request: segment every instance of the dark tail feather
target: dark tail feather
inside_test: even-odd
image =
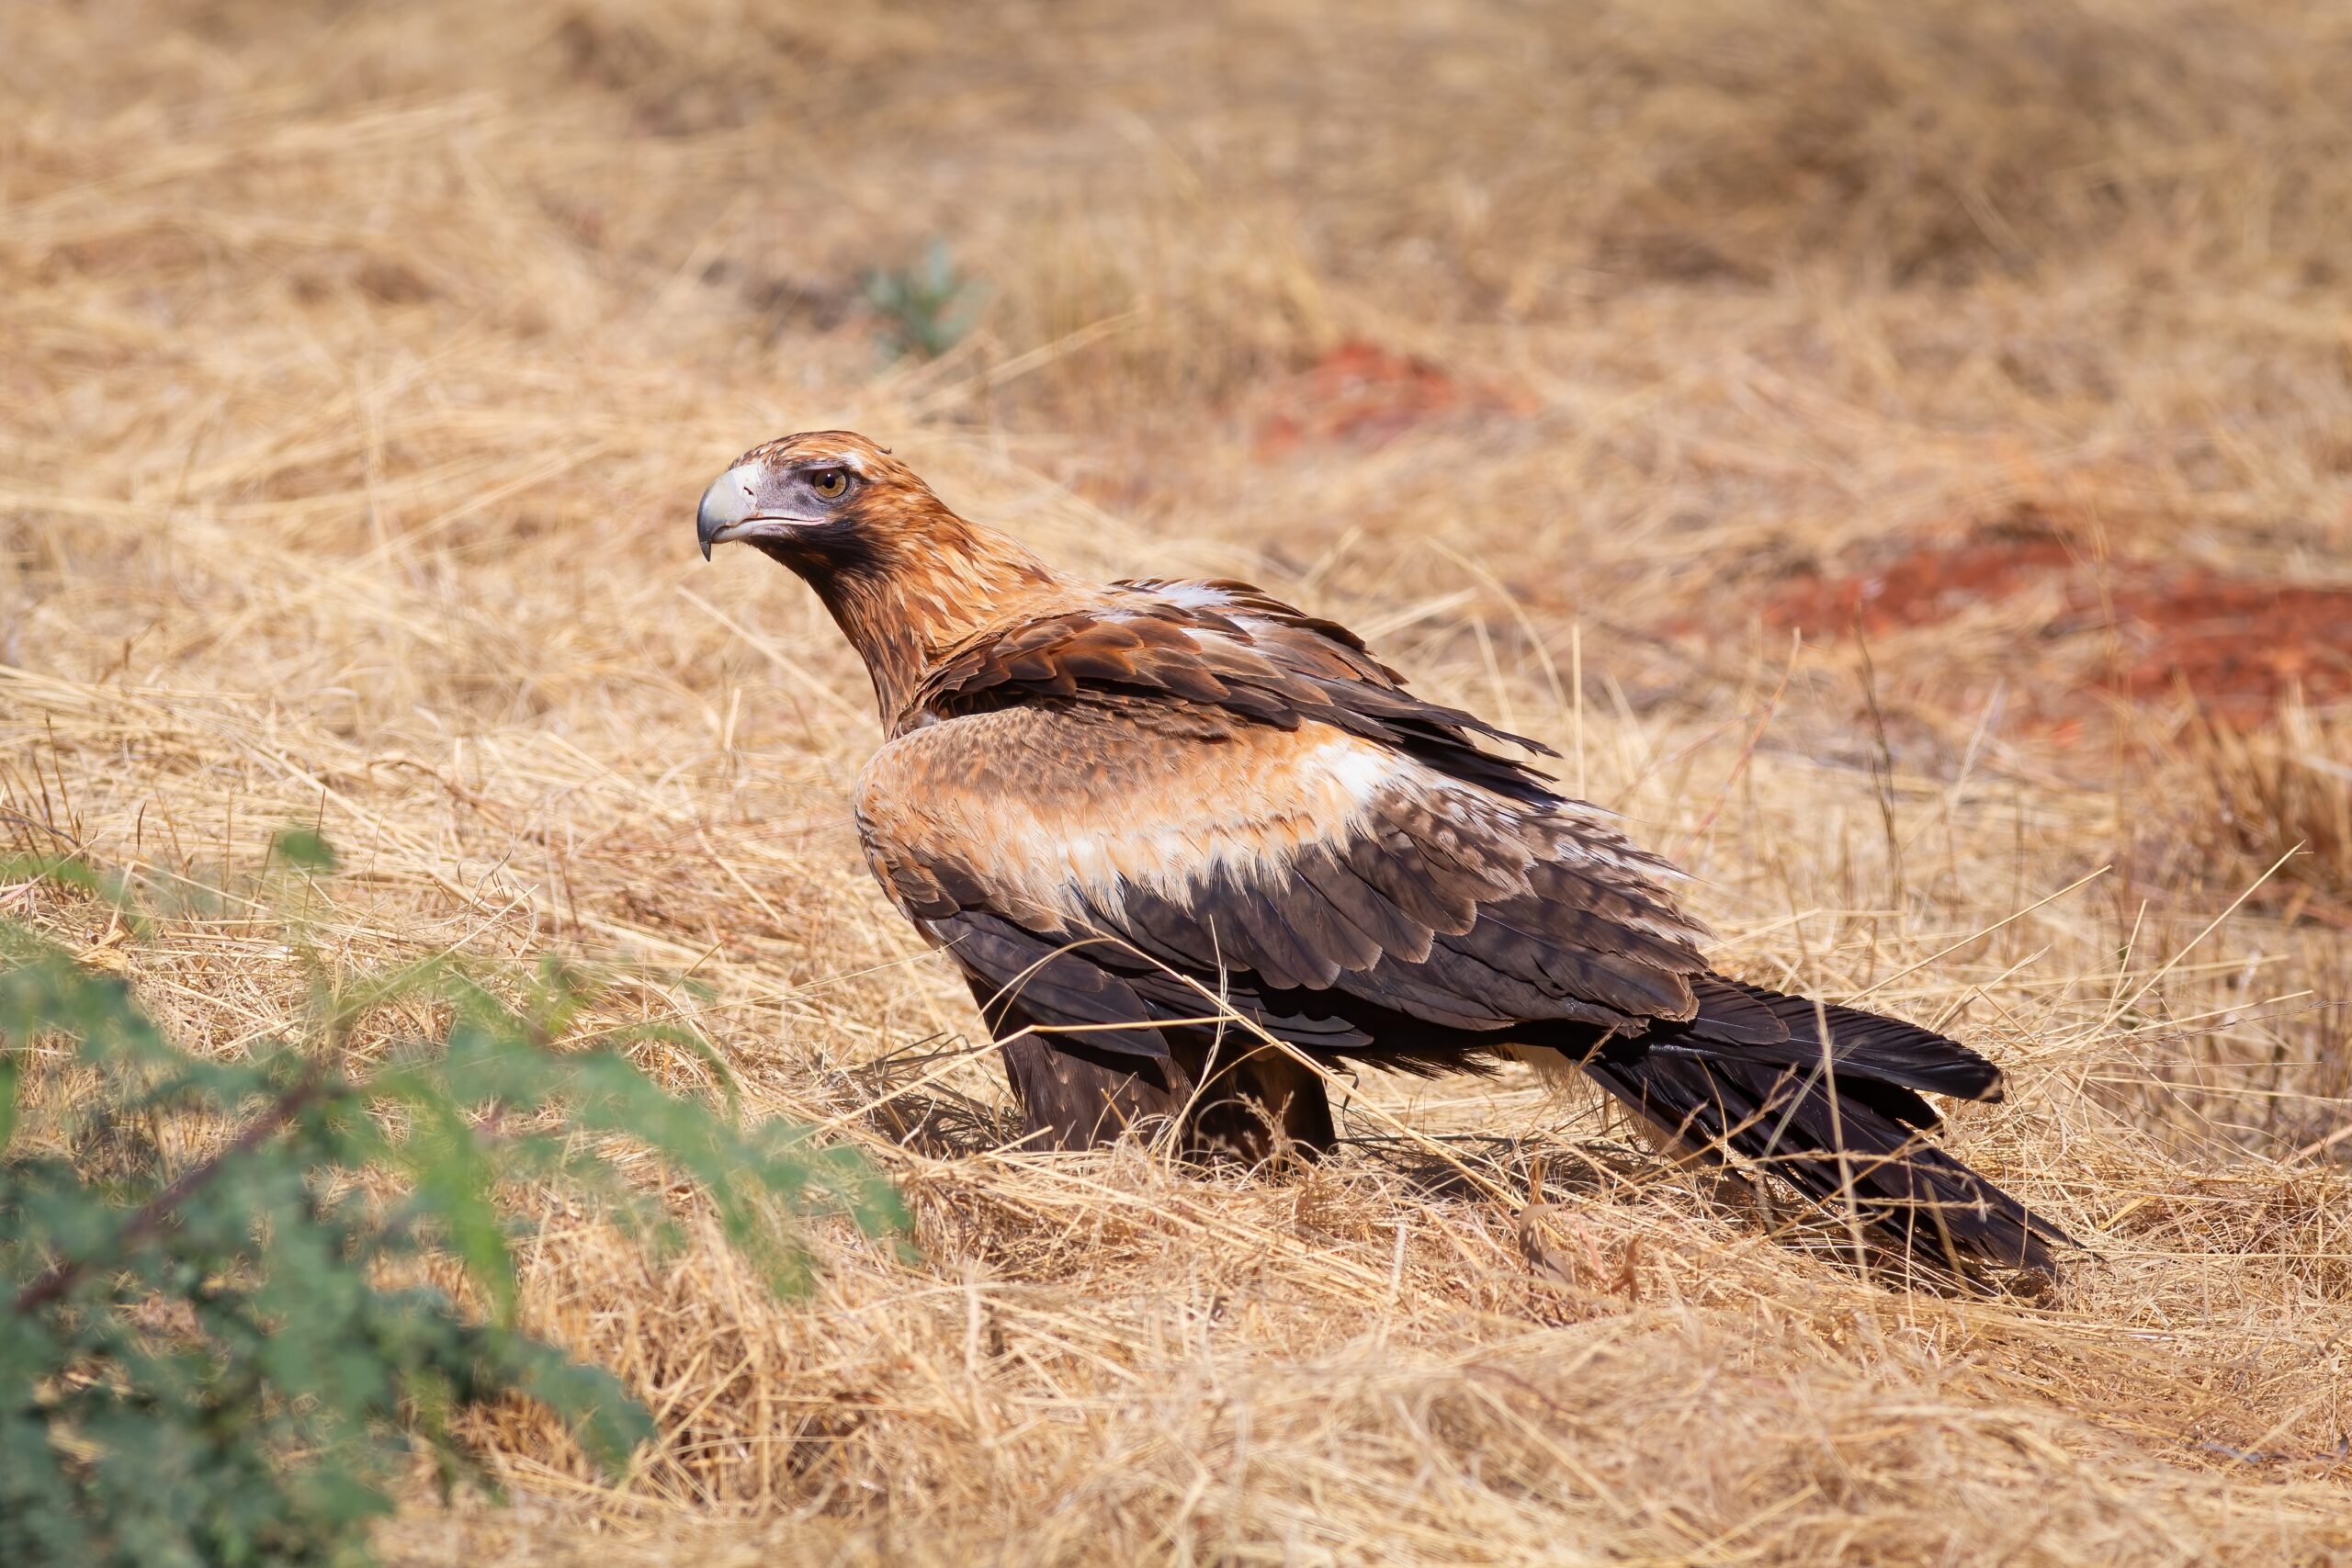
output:
[[[1899,1020],[1770,991],[1718,976],[1706,976],[1695,983],[1700,1012],[1687,1024],[1660,1026],[1647,1037],[1656,1043],[1675,1043],[1707,1054],[1709,1047],[1736,1046],[1738,1059],[1818,1068],[1822,1056],[1821,1030],[1825,1021],[1833,1043],[1838,1075],[1974,1100],[1996,1101],[2003,1096],[1999,1068],[1977,1052],[1939,1033]],[[1934,1126],[1931,1111],[1928,1120],[1913,1125]]]
[[[1828,1008],[1836,1089],[1834,1100],[1825,1074],[1815,1003],[1738,986],[1719,1023],[1713,996],[1703,987],[1700,1019],[1645,1039],[1611,1042],[1582,1064],[1611,1093],[1682,1147],[1776,1175],[1835,1213],[1849,1201],[1871,1230],[1901,1250],[1956,1263],[1962,1258],[2056,1273],[2051,1245],[2072,1246],[2069,1236],[1922,1136],[1937,1117],[1914,1089],[1997,1099],[1998,1071],[1974,1052],[1924,1029],[1849,1010]],[[1787,1029],[1782,1040],[1754,1040],[1772,1031],[1753,1014],[1767,1011]]]

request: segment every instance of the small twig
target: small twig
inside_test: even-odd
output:
[[[1687,862],[1717,818],[1733,789],[1748,766],[1788,688],[1802,645],[1801,637],[1793,637],[1789,659],[1776,691],[1765,705],[1752,731],[1715,799],[1684,845],[1679,859]]]
[[[1873,993],[1995,932],[2082,886],[2110,870],[2110,864],[2102,866],[2054,892],[1891,975],[1846,998],[1842,1005],[1855,1007]]]
[[[125,1253],[158,1231],[180,1204],[212,1181],[231,1159],[259,1147],[326,1094],[327,1083],[316,1069],[211,1158],[191,1168],[143,1204],[116,1235],[114,1250]],[[68,1293],[95,1265],[96,1259],[88,1257],[62,1261],[26,1286],[16,1298],[12,1308],[18,1315],[28,1315]]]
[[[1869,649],[1861,621],[1858,615],[1851,628],[1861,659],[1864,690],[1872,725],[1876,749],[1873,758],[1872,771],[1879,795],[1895,908],[1900,908],[1905,904],[1901,840],[1898,828],[1894,790],[1894,767],[1885,720],[1877,692],[1874,663]]]

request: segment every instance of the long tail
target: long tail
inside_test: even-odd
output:
[[[1969,1258],[2056,1274],[2051,1246],[2074,1246],[2064,1233],[1925,1138],[1939,1118],[1917,1090],[1993,1101],[2002,1095],[1998,1068],[1968,1047],[1917,1025],[1711,977],[1701,985],[1699,1016],[1634,1040],[1613,1040],[1582,1062],[1583,1068],[1625,1105],[1687,1150],[1777,1175],[1833,1212],[1852,1207],[1883,1241],[1938,1260]],[[1821,1029],[1825,1021],[1832,1046],[1825,1065]]]

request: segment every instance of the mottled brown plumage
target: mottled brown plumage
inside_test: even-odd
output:
[[[1407,1071],[1476,1070],[1507,1052],[1584,1070],[1676,1145],[1774,1173],[1826,1202],[1847,1199],[1891,1239],[2041,1267],[2061,1234],[1918,1135],[1937,1122],[1920,1090],[1997,1099],[1999,1073],[1968,1048],[1914,1025],[1765,991],[1713,974],[1699,950],[1705,934],[1666,891],[1673,868],[1626,840],[1597,808],[1560,796],[1536,769],[1484,743],[1544,749],[1413,693],[1353,635],[1238,582],[1079,582],[945,507],[912,472],[861,436],[826,431],[759,446],[707,491],[697,525],[702,543],[747,540],[809,581],[867,663],[888,739],[857,781],[855,816],[869,864],[895,903],[966,974],[1039,1143],[1082,1148],[1140,1122],[1179,1123],[1191,1145],[1316,1152],[1334,1141],[1321,1079],[1299,1061],[1362,1061]]]

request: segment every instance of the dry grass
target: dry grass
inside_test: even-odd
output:
[[[0,818],[17,842],[130,871],[172,915],[144,946],[33,889],[0,895],[130,974],[189,1039],[229,1052],[285,1017],[299,991],[258,873],[273,828],[320,819],[348,859],[322,927],[344,958],[565,949],[612,967],[607,1018],[682,1017],[729,1055],[758,1111],[839,1122],[901,1178],[922,1218],[919,1265],[837,1236],[814,1303],[770,1303],[714,1244],[655,1268],[556,1204],[530,1263],[526,1310],[643,1391],[665,1434],[624,1485],[601,1485],[526,1412],[483,1427],[517,1505],[417,1503],[385,1536],[396,1562],[2312,1562],[2352,1560],[2349,947],[2318,898],[2245,898],[2286,834],[2342,833],[2341,716],[2214,750],[2175,744],[2187,701],[2103,705],[2115,633],[2033,586],[1857,644],[1821,626],[1800,651],[1769,610],[1797,572],[1857,570],[1904,541],[1958,541],[2031,509],[2087,563],[2152,559],[2241,578],[2352,586],[2352,347],[2341,305],[2352,205],[2352,27],[2326,6],[1998,3],[1887,7],[1684,0],[1591,6],[898,7],[866,14],[713,0],[325,7],[120,1],[45,12],[0,68]],[[1089,568],[1239,573],[1356,622],[1430,687],[1559,744],[1570,781],[1692,867],[1730,967],[1958,1029],[2008,1067],[2010,1102],[1958,1113],[1955,1145],[2097,1248],[2050,1301],[1967,1298],[1873,1279],[1622,1148],[1594,1107],[1547,1100],[1530,1081],[1361,1085],[1352,1131],[1517,1138],[1445,1145],[1550,1201],[1520,1218],[1387,1143],[1285,1179],[994,1151],[1002,1088],[985,1055],[878,1072],[871,1064],[973,1028],[961,989],[888,914],[853,851],[843,790],[875,737],[862,675],[807,594],[753,558],[696,559],[686,513],[707,475],[759,437],[839,423],[897,444],[953,501]],[[1381,442],[1257,437],[1315,386],[1294,372],[1361,336],[1486,389]],[[991,291],[980,330],[941,362],[882,369],[858,283],[938,234]]]
[[[2247,735],[2223,725],[2199,721],[2188,732],[2189,763],[2212,783],[2218,809],[2199,812],[2206,843],[2280,864],[2280,877],[2301,910],[2352,930],[2352,736],[2341,717],[2330,719],[2296,704],[2280,712],[2276,722]]]

